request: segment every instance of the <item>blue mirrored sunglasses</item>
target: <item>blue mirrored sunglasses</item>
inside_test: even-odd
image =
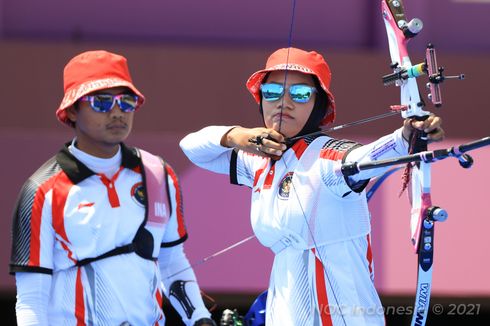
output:
[[[307,103],[310,99],[313,93],[317,91],[315,87],[303,84],[296,84],[289,86],[289,90],[288,88],[290,98],[295,102],[300,103]],[[261,93],[264,100],[271,102],[276,101],[282,98],[284,94],[284,86],[280,84],[274,83],[265,83],[260,86]]]
[[[135,111],[138,106],[139,102],[139,96],[132,94],[121,94],[117,95],[107,94],[97,94],[95,95],[88,95],[84,96],[79,99],[81,101],[89,102],[92,109],[97,112],[108,112],[112,110],[117,102],[122,112],[131,112]]]

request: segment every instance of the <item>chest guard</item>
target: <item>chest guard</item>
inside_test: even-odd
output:
[[[313,248],[314,244],[310,232],[316,241],[318,246],[352,239],[367,235],[370,231],[369,213],[365,193],[345,192],[343,196],[331,187],[344,187],[349,189],[343,176],[337,172],[337,165],[340,164],[340,160],[319,159],[320,153],[324,146],[327,137],[318,137],[308,147],[300,159],[294,173],[287,211],[284,222],[286,228],[298,234],[306,246],[299,249],[306,249]]]
[[[142,175],[145,192],[145,217],[143,222],[138,229],[132,242],[128,244],[113,249],[103,254],[96,257],[83,259],[77,262],[76,266],[82,266],[98,260],[122,254],[134,252],[142,258],[150,260],[156,260],[160,249],[160,243],[166,228],[171,212],[167,181],[167,176],[164,167],[164,163],[161,158],[138,148],[138,152],[141,159]]]

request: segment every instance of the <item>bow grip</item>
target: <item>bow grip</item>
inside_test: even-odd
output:
[[[427,133],[422,130],[414,129],[413,130],[413,137],[416,137],[415,142],[413,146],[412,151],[414,153],[425,151],[427,151],[427,144],[428,140]],[[422,116],[413,116],[409,118],[416,120],[417,121],[424,121],[430,116],[428,115],[424,115]]]

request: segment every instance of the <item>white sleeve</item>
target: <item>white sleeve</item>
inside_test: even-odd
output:
[[[230,175],[230,183],[238,185],[252,186],[254,182],[254,176],[257,165],[264,166],[270,159],[231,148],[225,147],[220,144],[222,137],[234,126],[209,126],[188,135],[181,140],[180,147],[188,158],[196,165],[200,167],[217,173]]]
[[[355,162],[360,163],[379,160],[387,159],[408,154],[408,143],[403,139],[402,132],[402,128],[396,130],[391,134],[385,136],[369,144],[357,148],[348,153],[345,162]],[[357,182],[362,180],[366,180],[381,175],[391,167],[382,167],[374,169],[361,171],[361,172],[348,178],[354,182]]]
[[[231,126],[210,126],[185,136],[180,142],[180,146],[185,154],[193,163],[202,168],[218,173],[225,174],[229,173],[231,153],[233,149],[225,147],[220,144],[223,136],[225,134],[233,127]]]
[[[200,290],[193,269],[189,268],[190,264],[184,253],[183,244],[168,248],[162,248],[158,259],[164,291],[173,306],[181,316],[183,321],[186,325],[191,326],[198,320],[202,318],[210,318],[211,315],[205,306],[201,296]]]
[[[51,286],[52,276],[48,274],[24,272],[18,272],[15,274],[17,291],[16,312],[17,324],[18,326],[41,325],[48,325],[48,315],[47,311]]]

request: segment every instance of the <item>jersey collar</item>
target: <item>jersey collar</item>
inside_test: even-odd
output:
[[[62,169],[71,181],[75,184],[77,184],[89,177],[95,174],[94,172],[73,156],[70,152],[68,148],[71,144],[71,140],[70,142],[65,143],[64,147],[58,152],[56,156],[56,160]],[[141,162],[141,160],[138,156],[136,149],[132,147],[128,147],[121,142],[122,166],[129,169],[133,169],[139,166]]]

